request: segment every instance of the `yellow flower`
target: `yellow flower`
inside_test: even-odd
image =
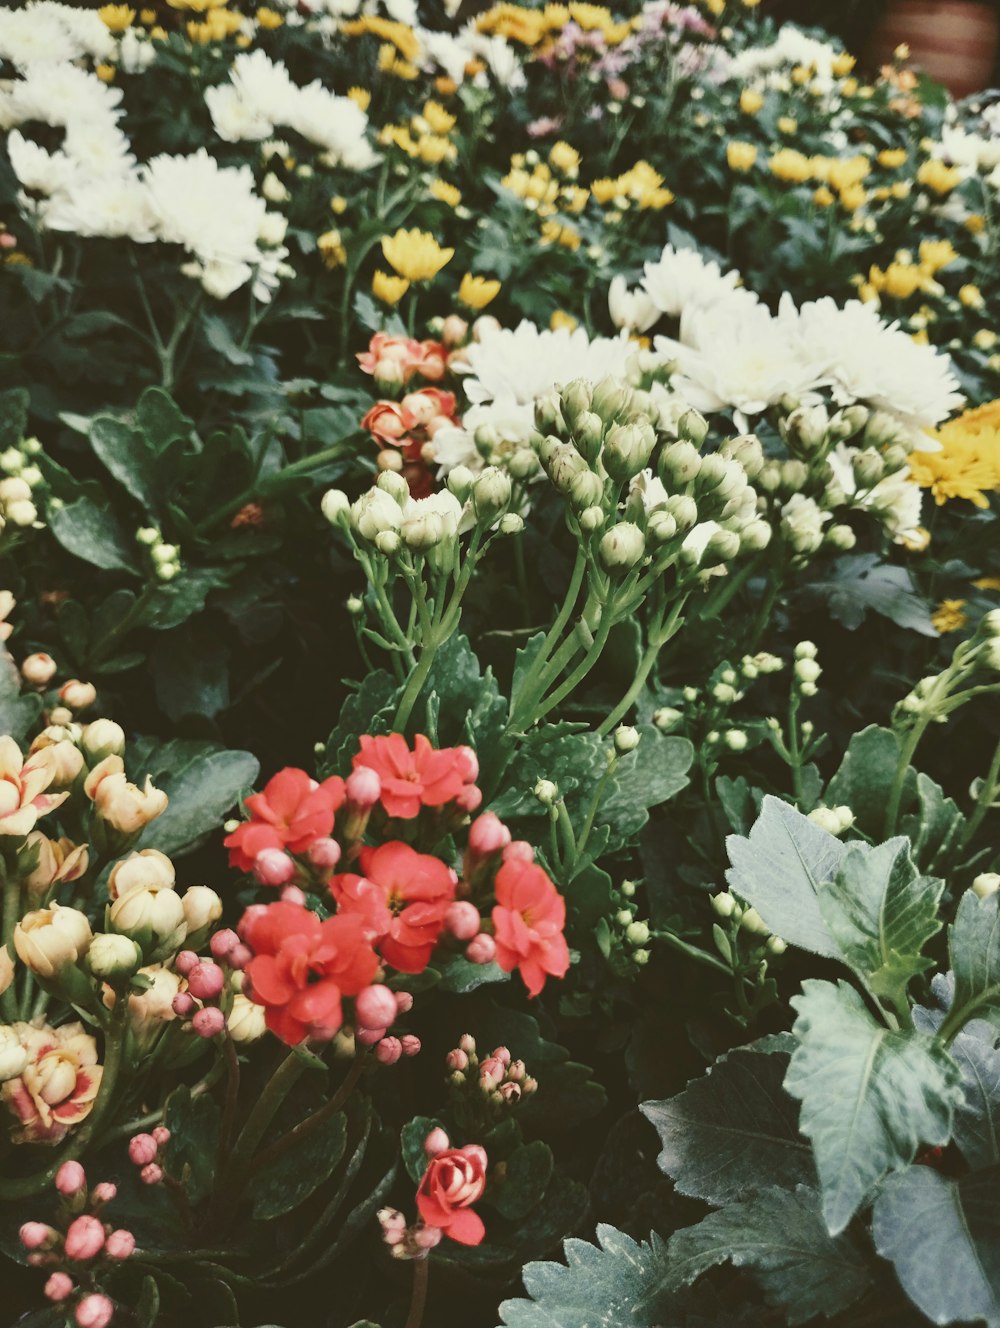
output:
[[[408,81],[414,81],[419,75],[419,70],[416,65],[398,56],[396,49],[392,43],[384,43],[379,50],[377,60],[377,67],[382,73]]]
[[[977,349],[984,350],[991,350],[995,346],[998,339],[997,333],[989,329],[981,329],[974,334],[972,340],[973,344]]]
[[[863,205],[867,197],[864,187],[860,184],[854,184],[842,190],[839,195],[840,204],[847,210],[853,212]]]
[[[986,224],[985,218],[982,214],[974,213],[965,219],[964,224],[965,229],[971,234],[976,235],[983,233]]]
[[[858,81],[854,76],[843,80],[841,87],[842,94],[846,97],[852,97],[858,92],[859,86]]]
[[[437,165],[446,160],[453,160],[457,155],[457,149],[447,138],[436,135],[423,134],[416,142],[416,154],[423,163],[431,165]]]
[[[573,178],[577,175],[580,164],[580,153],[569,144],[564,141],[558,141],[552,147],[549,153],[549,161],[552,166],[566,176]]]
[[[419,39],[413,29],[406,24],[375,15],[369,15],[343,24],[342,31],[349,36],[359,36],[367,33],[377,36],[390,43],[397,49],[405,61],[412,62],[418,57],[421,48]]]
[[[776,123],[779,132],[787,135],[791,135],[795,134],[798,128],[798,122],[794,117],[788,116],[780,116]]]
[[[832,72],[837,78],[842,78],[851,73],[856,63],[855,57],[845,52],[835,57],[832,63]]]
[[[904,300],[923,288],[925,278],[920,268],[911,263],[893,261],[883,273],[878,267],[873,266],[870,272],[869,281],[878,291],[883,291],[892,298]]]
[[[912,182],[908,180],[894,182],[890,187],[890,191],[892,196],[897,199],[903,199],[909,196],[912,188]]]
[[[276,11],[265,6],[263,6],[257,9],[255,17],[260,27],[266,30],[273,30],[279,28],[284,23],[284,19],[282,15]]]
[[[546,220],[540,230],[540,239],[543,244],[557,243],[573,251],[579,250],[581,242],[580,233],[572,226],[562,224],[555,220]]]
[[[567,312],[562,310],[557,310],[552,313],[549,323],[550,330],[555,331],[564,329],[570,331],[575,330],[578,325],[578,320],[573,316]]]
[[[96,65],[94,71],[98,78],[105,83],[109,83],[114,80],[116,73],[114,65],[102,62]]]
[[[968,616],[962,611],[967,601],[960,599],[946,599],[941,602],[931,616],[931,623],[939,633],[945,634],[960,630],[968,621]]]
[[[330,204],[331,211],[336,215],[342,215],[347,210],[348,204],[347,200],[342,196],[338,195],[331,198]]]
[[[821,207],[827,207],[833,204],[835,200],[835,196],[826,185],[822,185],[814,191],[813,198],[814,203]]]
[[[792,72],[792,82],[796,84],[803,89],[812,77],[812,70],[805,67],[805,65],[796,65]]]
[[[97,11],[99,17],[108,29],[114,33],[125,32],[134,22],[136,11],[126,4],[106,4]]]
[[[783,147],[770,158],[769,165],[772,173],[776,178],[793,183],[802,183],[809,179],[812,173],[810,161],[805,155],[794,149]]]
[[[978,286],[971,283],[967,283],[962,286],[957,294],[960,301],[965,307],[973,309],[982,309],[985,302],[981,292]]]
[[[898,149],[884,149],[878,153],[877,160],[879,165],[887,169],[896,169],[902,166],[906,161],[908,155],[906,149],[900,148]]]
[[[953,497],[967,500],[982,509],[989,507],[988,491],[1000,490],[1000,402],[993,402],[968,412],[941,427],[934,435],[942,444],[939,452],[914,451],[909,458],[912,477],[921,487],[929,488],[938,506]]]
[[[422,114],[434,133],[440,135],[446,135],[457,125],[456,117],[449,113],[443,106],[432,100],[428,100],[424,106]]]
[[[919,553],[926,551],[931,541],[930,533],[923,527],[917,527],[913,530],[903,533],[897,537],[899,543],[910,552]]]
[[[371,103],[372,93],[368,90],[357,86],[353,86],[347,90],[346,96],[351,100],[363,111],[367,111]]]
[[[919,168],[917,174],[917,182],[926,186],[939,195],[947,194],[957,186],[962,180],[962,173],[959,168],[946,166],[942,161],[935,159],[924,162]]]
[[[840,193],[860,183],[867,178],[870,171],[870,164],[867,158],[860,155],[845,159],[832,159],[828,161],[826,180],[834,190]]]
[[[392,236],[383,238],[381,243],[382,251],[387,261],[399,275],[412,282],[431,281],[454,256],[454,248],[442,248],[431,234],[415,229],[400,229]]]
[[[985,576],[977,579],[972,582],[973,586],[978,589],[987,590],[1000,591],[1000,577]]]
[[[893,53],[894,59],[901,63],[909,60],[911,52],[909,44],[903,41],[894,49]]]
[[[466,273],[461,280],[457,299],[473,311],[480,311],[495,299],[501,288],[500,281]]]
[[[317,237],[317,247],[324,265],[330,271],[346,264],[347,256],[339,230],[333,229]]]
[[[727,161],[730,169],[741,173],[749,171],[756,162],[758,151],[755,144],[739,141],[732,141],[727,146]]]
[[[911,340],[918,345],[929,345],[929,336],[926,328],[920,328],[919,330],[911,334]]]
[[[932,275],[953,263],[959,256],[949,240],[936,241],[932,240],[922,240],[919,247],[920,265]]]
[[[149,9],[147,8],[140,11],[140,19],[143,24],[147,26],[154,25],[157,19],[157,15],[155,9]]]
[[[748,88],[744,88],[741,93],[739,103],[741,111],[747,114],[753,115],[760,111],[764,104],[764,98],[761,93],[753,89]]]
[[[452,96],[458,91],[458,85],[451,79],[445,76],[440,76],[434,80],[434,88],[440,96]]]
[[[704,0],[707,10],[715,17],[719,17],[724,13],[726,5],[726,0]]]
[[[201,13],[205,13],[213,9],[220,8],[226,4],[228,0],[167,0],[171,8]]]
[[[379,270],[375,271],[372,282],[372,292],[375,298],[386,304],[393,306],[399,302],[409,289],[410,282],[403,277],[391,275]]]
[[[427,187],[427,192],[440,203],[445,203],[451,208],[457,208],[462,199],[462,191],[446,180],[432,180]]]

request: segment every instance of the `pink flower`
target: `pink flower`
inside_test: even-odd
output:
[[[496,907],[491,911],[495,931],[496,961],[507,973],[518,967],[530,995],[535,996],[540,993],[548,976],[563,977],[569,968],[569,951],[563,932],[565,921],[565,902],[541,866],[514,858],[503,863],[495,880]]]
[[[108,1257],[117,1261],[128,1259],[135,1250],[136,1242],[133,1233],[125,1229],[118,1229],[111,1232],[107,1237],[105,1244],[105,1250]]]
[[[77,1261],[84,1261],[94,1258],[105,1246],[105,1233],[103,1225],[97,1217],[87,1214],[77,1217],[70,1225],[65,1236],[65,1251],[67,1258]]]
[[[51,1274],[45,1284],[44,1293],[49,1300],[55,1302],[60,1302],[66,1299],[73,1293],[74,1283],[67,1273],[58,1271]]]
[[[424,735],[416,735],[412,753],[403,735],[393,735],[374,737],[366,735],[360,739],[361,750],[353,759],[354,768],[367,767],[379,775],[381,783],[381,802],[390,818],[411,819],[419,815],[422,807],[439,808],[459,798],[478,776],[478,762],[470,747],[435,749]]]
[[[456,1242],[467,1245],[479,1245],[484,1238],[485,1228],[481,1218],[470,1207],[482,1197],[486,1187],[487,1156],[484,1149],[474,1144],[458,1149],[444,1149],[430,1160],[419,1185],[416,1202],[419,1213],[428,1226],[439,1229]]]
[[[18,1119],[20,1126],[15,1136],[17,1142],[56,1143],[90,1113],[100,1086],[102,1069],[97,1063],[96,1039],[84,1031],[82,1023],[74,1022],[54,1029],[46,1025],[39,1027],[17,1022],[13,1026],[30,1058],[20,1076],[6,1081],[0,1088],[0,1096]]]
[[[368,431],[380,444],[397,444],[405,440],[410,431],[417,426],[417,421],[404,404],[386,400],[376,402],[360,421],[360,429]]]
[[[134,1165],[143,1166],[154,1161],[157,1155],[158,1149],[157,1142],[151,1134],[141,1133],[132,1137],[129,1142],[128,1149],[129,1158]]]
[[[284,768],[269,780],[263,791],[247,798],[246,805],[252,819],[242,824],[223,841],[230,852],[230,864],[245,872],[252,872],[258,855],[265,849],[284,849],[293,854],[306,852],[315,840],[329,836],[333,828],[335,813],[344,801],[344,781],[333,776],[319,784],[301,769]]]
[[[114,1305],[110,1298],[100,1293],[86,1295],[77,1305],[75,1315],[75,1322],[79,1328],[107,1328],[114,1314]]]

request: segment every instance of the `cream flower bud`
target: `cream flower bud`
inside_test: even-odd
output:
[[[375,548],[386,557],[393,557],[398,551],[402,542],[400,534],[393,530],[387,530],[379,533],[375,538]]]
[[[111,871],[108,882],[109,897],[113,902],[124,894],[136,888],[144,888],[152,890],[173,889],[175,884],[175,869],[170,859],[157,849],[145,849],[133,853],[118,862]]]
[[[821,667],[812,659],[800,659],[795,662],[794,669],[795,678],[798,682],[813,684],[817,682],[822,672]]]
[[[437,512],[425,510],[405,518],[402,523],[401,534],[408,548],[417,552],[425,551],[433,548],[445,538],[446,532],[444,520]]]
[[[699,447],[703,444],[708,433],[708,423],[698,410],[690,408],[681,415],[677,424],[677,428],[681,437],[690,441]]]
[[[616,751],[620,754],[626,754],[635,750],[640,742],[640,735],[637,729],[631,726],[621,725],[614,732],[614,743]]]
[[[755,434],[746,434],[725,441],[720,448],[720,454],[736,462],[741,466],[749,481],[753,481],[760,472],[764,464],[764,456],[761,443]]]
[[[675,519],[679,531],[683,532],[691,530],[698,521],[698,508],[694,499],[688,495],[674,494],[668,499],[665,508]]]
[[[70,787],[84,768],[84,756],[77,746],[70,740],[63,738],[53,741],[43,733],[31,745],[31,753],[47,749],[51,759],[52,779],[50,787],[54,790],[63,790]]]
[[[126,742],[124,730],[116,722],[106,719],[94,720],[84,728],[81,743],[83,749],[90,762],[98,763],[109,756],[120,756],[124,753]]]
[[[182,898],[183,911],[188,935],[205,930],[222,916],[223,906],[219,895],[209,887],[193,886],[187,889]]]
[[[376,482],[377,488],[389,494],[398,504],[402,508],[410,497],[409,487],[403,475],[395,471],[385,470],[380,473]]]
[[[825,441],[830,425],[828,413],[823,404],[813,406],[801,406],[780,422],[780,429],[789,446],[806,453],[810,453],[821,447]]]
[[[606,424],[610,424],[629,409],[633,402],[633,392],[628,384],[609,374],[594,387],[591,408]]]
[[[465,503],[471,491],[475,476],[469,468],[463,465],[455,465],[449,472],[446,480],[447,488],[460,502]]]
[[[760,551],[768,547],[773,534],[772,527],[766,522],[762,520],[754,520],[740,530],[739,535],[741,548],[749,552]]]
[[[139,944],[146,956],[171,953],[182,941],[187,931],[182,899],[173,889],[153,889],[137,886],[118,897],[108,910],[107,925],[116,932],[129,936]]]
[[[513,455],[507,463],[507,469],[512,478],[516,480],[525,480],[530,479],[537,475],[539,470],[539,460],[534,451],[527,447],[520,447]]]
[[[606,515],[603,509],[597,506],[587,507],[580,515],[579,522],[582,531],[586,534],[592,534],[603,527],[606,521]]]
[[[605,426],[600,416],[594,412],[589,411],[580,416],[573,430],[573,437],[577,446],[588,462],[593,463],[599,455],[604,436]]]
[[[350,520],[352,529],[364,539],[372,542],[379,533],[386,530],[399,530],[402,520],[401,510],[397,502],[381,489],[373,488],[362,495],[350,508]]]
[[[718,917],[726,919],[734,915],[737,909],[736,900],[730,892],[722,892],[711,897],[711,905],[713,910]]]
[[[0,1083],[19,1077],[27,1066],[30,1052],[23,1046],[15,1029],[6,1025],[0,1025]]]
[[[35,687],[45,687],[55,675],[57,668],[55,660],[45,652],[38,652],[25,658],[21,666],[21,673],[26,682]]]
[[[535,796],[543,805],[548,806],[552,805],[557,799],[559,795],[558,786],[551,780],[540,778],[536,783],[533,790]]]
[[[177,1018],[173,1009],[173,1001],[181,989],[181,977],[158,963],[139,969],[138,975],[148,980],[149,984],[145,989],[130,994],[128,998],[129,1020],[136,1035],[156,1033],[161,1025]]]
[[[662,545],[668,543],[676,537],[678,531],[676,519],[669,511],[662,510],[652,512],[647,525],[647,537],[654,545]]]
[[[572,381],[563,388],[560,394],[561,408],[562,415],[570,429],[575,431],[581,418],[593,411],[593,390],[589,382],[581,379]]]
[[[604,466],[610,476],[619,484],[633,478],[647,465],[656,441],[655,432],[647,420],[638,420],[629,424],[615,424],[610,427],[605,438],[602,456]]]
[[[475,513],[478,519],[483,522],[492,522],[505,510],[511,500],[511,482],[509,476],[497,466],[486,467],[472,485],[472,500]]]
[[[605,533],[600,542],[598,551],[603,566],[610,572],[623,574],[636,565],[645,555],[645,540],[642,530],[632,522],[620,522]]]
[[[109,981],[134,974],[139,968],[143,960],[141,948],[130,938],[116,933],[103,933],[94,937],[87,954],[87,965],[91,973],[99,979]]]
[[[38,977],[48,979],[55,977],[62,969],[72,965],[87,952],[93,937],[86,914],[79,910],[54,904],[48,908],[32,911],[25,915],[15,927],[13,938],[15,950],[21,961]]]
[[[652,718],[655,726],[663,732],[669,732],[677,726],[683,719],[682,712],[672,707],[661,707],[655,711]]]
[[[84,785],[85,794],[93,801],[95,810],[100,818],[115,830],[127,835],[137,834],[143,827],[166,810],[168,799],[166,793],[154,787],[148,774],[143,789],[128,781],[124,771],[124,763],[120,757],[112,755],[100,762],[89,774]]]
[[[743,911],[740,923],[741,928],[755,935],[766,936],[771,932],[755,908],[751,907]]]
[[[519,534],[524,530],[525,525],[524,518],[518,514],[508,512],[501,519],[499,523],[498,529],[501,535],[509,536]]]
[[[96,687],[91,683],[72,678],[60,687],[59,696],[62,701],[73,710],[81,710],[93,705],[97,696]]]
[[[563,494],[569,494],[575,481],[579,475],[590,472],[585,460],[571,444],[561,443],[551,454],[548,460],[543,459],[549,477],[554,487]]]
[[[330,489],[325,492],[321,501],[321,510],[324,518],[333,525],[344,524],[351,510],[351,505],[348,496],[342,489]]]
[[[843,825],[840,808],[832,808],[820,806],[808,813],[808,819],[820,828],[830,834],[835,835],[841,834],[845,826]]]
[[[985,872],[976,876],[972,883],[971,888],[977,896],[981,899],[1000,892],[1000,873],[992,872]]]
[[[266,1031],[264,1007],[253,1002],[241,993],[237,992],[233,998],[233,1003],[227,1018],[227,1027],[232,1040],[237,1043],[250,1043],[262,1037]]]
[[[575,475],[570,486],[569,495],[570,501],[575,511],[580,512],[591,506],[599,505],[603,497],[604,485],[600,477],[592,471],[584,470]]]

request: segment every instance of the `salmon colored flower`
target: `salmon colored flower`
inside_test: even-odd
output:
[[[332,877],[330,887],[342,916],[354,915],[362,920],[367,938],[375,944],[385,961],[401,972],[420,973],[426,968],[443,928],[448,909],[455,897],[457,875],[438,858],[417,852],[402,842],[393,841],[376,848],[364,848],[360,856],[361,874],[347,873]]]
[[[360,423],[360,427],[370,433],[381,444],[399,444],[416,425],[417,421],[404,406],[394,401],[385,400],[378,402],[365,414]]]
[[[95,1039],[86,1032],[79,1021],[54,1029],[46,1025],[36,1027],[27,1023],[16,1023],[12,1026],[28,1056],[28,1063],[18,1077],[9,1080],[0,1087],[0,1096],[19,1121],[14,1134],[15,1142],[56,1143],[91,1112],[100,1084],[103,1069],[99,1066]]]
[[[496,963],[508,973],[518,968],[531,997],[540,994],[548,976],[562,978],[570,966],[569,950],[563,932],[565,921],[565,901],[542,868],[510,854],[497,873],[495,884],[496,905],[491,913],[495,929]]]
[[[51,748],[44,748],[31,754],[26,761],[12,737],[6,735],[0,738],[0,835],[10,835],[24,838],[32,831],[38,818],[61,805],[69,793],[46,793],[57,773],[57,761]]]
[[[332,831],[336,812],[344,802],[344,781],[335,776],[319,783],[301,769],[284,768],[269,780],[263,791],[246,798],[246,806],[252,817],[225,838],[224,843],[230,852],[230,865],[246,872],[252,871],[258,855],[266,849],[284,849],[292,853],[305,853],[317,839],[328,837]]]
[[[122,759],[119,755],[109,755],[91,770],[84,783],[84,792],[93,803],[97,815],[115,830],[126,835],[136,835],[146,825],[164,812],[168,803],[167,793],[154,787],[148,773],[143,788],[128,781]]]
[[[487,1154],[479,1145],[467,1145],[463,1148],[443,1150],[430,1159],[419,1186],[416,1198],[418,1211],[427,1225],[438,1229],[457,1243],[471,1246],[481,1244],[485,1234],[484,1222],[470,1207],[484,1195],[486,1184]]]
[[[416,735],[412,753],[402,735],[393,734],[385,736],[361,736],[361,750],[353,759],[353,768],[368,767],[380,776],[382,805],[389,816],[409,820],[419,815],[422,807],[441,807],[453,801],[471,811],[479,805],[478,790],[474,784],[479,768],[475,753],[468,747],[434,749],[425,735]]]

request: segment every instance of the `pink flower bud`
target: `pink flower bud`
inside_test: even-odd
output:
[[[238,933],[229,927],[217,932],[211,937],[210,944],[211,953],[216,960],[224,960],[239,943]]]
[[[424,1151],[427,1157],[433,1157],[450,1147],[450,1139],[442,1127],[434,1127],[427,1136],[424,1143]]]
[[[254,861],[253,872],[258,881],[263,885],[278,887],[289,883],[295,872],[295,864],[288,854],[277,848],[266,848],[256,855]]]
[[[500,1060],[495,1055],[483,1060],[480,1066],[480,1082],[490,1078],[494,1087],[503,1080],[505,1073],[505,1068]]]
[[[505,863],[514,861],[528,863],[534,863],[534,850],[531,844],[526,841],[513,841],[504,848],[502,856]]]
[[[94,1258],[105,1246],[105,1234],[104,1227],[100,1220],[92,1215],[85,1214],[78,1217],[70,1224],[65,1237],[65,1254],[70,1260],[84,1261]]]
[[[189,975],[190,973],[199,962],[199,957],[193,950],[182,950],[177,954],[174,965],[176,972],[185,977]]]
[[[390,1247],[401,1244],[405,1239],[405,1229],[399,1230],[392,1228],[385,1228],[383,1231],[383,1242]]]
[[[462,810],[471,814],[477,810],[482,802],[482,793],[478,786],[471,784],[463,787],[454,800],[456,806]]]
[[[230,967],[238,971],[243,970],[249,963],[253,957],[252,951],[244,944],[240,943],[232,948],[229,952],[227,957]]]
[[[341,857],[341,847],[335,839],[328,837],[318,838],[310,847],[307,856],[311,865],[322,871],[332,871],[337,865]]]
[[[114,1305],[110,1298],[100,1293],[95,1293],[84,1297],[77,1305],[75,1313],[75,1322],[79,1328],[107,1328],[114,1314]]]
[[[502,850],[511,843],[511,833],[498,817],[493,812],[486,812],[479,816],[470,826],[468,836],[468,847],[475,854],[485,856]]]
[[[44,1294],[50,1301],[61,1302],[71,1295],[74,1289],[74,1283],[68,1274],[60,1270],[51,1274],[44,1287]]]
[[[456,766],[466,782],[472,782],[478,777],[480,768],[477,755],[473,749],[465,744],[456,748]]]
[[[401,1037],[400,1042],[403,1056],[410,1057],[416,1056],[420,1052],[422,1045],[420,1038],[412,1034],[406,1034]]]
[[[396,1018],[397,1006],[393,993],[384,985],[370,985],[359,992],[355,1000],[356,1022],[359,1028],[366,1030],[389,1027]]]
[[[441,1241],[443,1234],[442,1229],[434,1226],[425,1226],[417,1229],[414,1234],[414,1241],[420,1248],[429,1250],[437,1246]]]
[[[445,914],[444,923],[445,929],[461,941],[468,941],[477,935],[481,926],[481,920],[479,912],[474,905],[467,901],[456,901],[449,906]]]
[[[111,1232],[106,1239],[105,1248],[107,1256],[115,1260],[125,1260],[131,1256],[135,1248],[136,1242],[133,1233],[124,1229],[118,1229]]]
[[[499,1093],[504,1101],[510,1103],[514,1103],[518,1101],[521,1096],[521,1088],[517,1083],[509,1082],[504,1082],[499,1087]]]
[[[163,1178],[163,1172],[161,1167],[155,1163],[150,1163],[143,1167],[140,1173],[140,1178],[143,1184],[150,1185],[159,1184]]]
[[[242,940],[245,937],[247,929],[262,918],[267,915],[268,906],[263,904],[255,904],[249,906],[245,911],[237,927],[237,931]]]
[[[212,1038],[223,1032],[226,1023],[224,1013],[217,1006],[208,1006],[199,1010],[192,1018],[192,1027],[198,1036],[207,1039]]]
[[[494,959],[496,952],[496,946],[492,937],[485,933],[480,933],[470,941],[466,948],[465,955],[470,962],[477,964],[485,964],[490,962]]]
[[[468,1057],[465,1052],[460,1049],[454,1049],[447,1054],[446,1063],[448,1069],[454,1071],[464,1071],[468,1066],[469,1062]]]
[[[171,1137],[171,1131],[163,1125],[158,1125],[152,1132],[152,1137],[160,1147],[165,1146],[169,1141]]]
[[[504,1046],[500,1046],[491,1053],[492,1057],[501,1062],[505,1070],[511,1065],[511,1054],[508,1048]]]
[[[307,902],[307,897],[304,891],[300,887],[289,884],[282,888],[280,897],[282,902],[305,906]]]
[[[384,1231],[395,1230],[404,1231],[406,1226],[406,1220],[402,1213],[398,1210],[387,1208],[378,1211],[377,1218],[383,1230]]]
[[[195,997],[201,1000],[212,1000],[220,994],[224,985],[224,974],[222,968],[210,960],[202,960],[190,972],[188,976],[188,985],[190,993]]]
[[[47,1224],[30,1220],[19,1228],[19,1239],[26,1250],[35,1250],[51,1248],[58,1239],[58,1232]]]
[[[154,1161],[158,1150],[158,1146],[152,1134],[146,1133],[141,1133],[132,1137],[129,1142],[128,1148],[129,1158],[135,1166],[144,1166]]]
[[[195,1008],[195,999],[187,992],[179,992],[172,998],[171,1007],[174,1013],[181,1018],[187,1018]]]
[[[464,1034],[459,1038],[458,1047],[469,1056],[476,1052],[476,1043],[474,1037],[469,1034]]]
[[[375,1047],[375,1056],[382,1065],[391,1065],[397,1062],[402,1054],[400,1039],[390,1036],[382,1039]]]
[[[93,1189],[90,1196],[91,1204],[95,1206],[100,1206],[112,1201],[117,1196],[117,1185],[111,1182],[100,1182]]]
[[[447,346],[454,346],[463,341],[468,333],[468,321],[455,314],[447,316],[444,320],[441,333],[443,342]]]
[[[414,1000],[412,993],[404,991],[394,992],[397,1014],[404,1014],[409,1012],[413,1008]]]
[[[67,1161],[60,1166],[55,1178],[55,1187],[59,1193],[65,1197],[72,1197],[86,1188],[86,1177],[83,1166],[77,1161]]]
[[[347,801],[359,810],[370,810],[378,801],[381,794],[381,779],[376,771],[364,766],[358,765],[347,778],[345,787]]]
[[[381,1041],[388,1031],[385,1027],[378,1029],[357,1029],[355,1035],[357,1041],[364,1046],[374,1046]]]
[[[514,1082],[522,1082],[526,1075],[526,1068],[523,1060],[515,1060],[509,1065],[507,1071],[507,1079]]]

